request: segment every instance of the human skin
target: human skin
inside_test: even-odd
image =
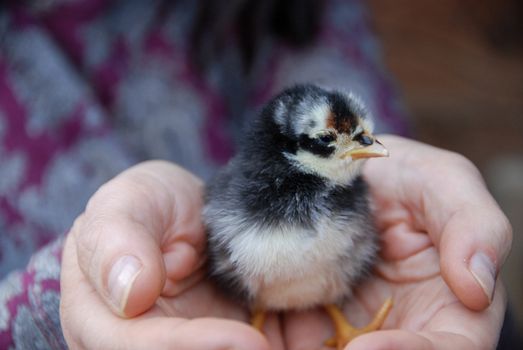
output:
[[[65,337],[71,348],[154,349],[303,349],[320,348],[333,331],[330,321],[321,309],[288,313],[281,317],[270,315],[265,326],[265,337],[248,325],[248,311],[224,297],[204,278],[205,236],[200,217],[203,187],[201,181],[183,169],[167,162],[151,161],[130,168],[100,188],[90,200],[84,213],[77,218],[65,243],[62,265],[60,316]],[[501,281],[496,277],[510,249],[512,234],[510,224],[488,192],[477,169],[462,156],[400,137],[381,135],[379,139],[390,149],[391,158],[370,160],[364,167],[364,175],[370,186],[376,220],[383,243],[381,258],[373,274],[355,290],[354,296],[344,307],[349,319],[356,325],[364,325],[387,297],[393,297],[394,306],[381,331],[360,336],[348,345],[347,349],[493,349],[497,342],[506,305],[506,296]]]

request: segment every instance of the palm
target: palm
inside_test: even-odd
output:
[[[237,320],[247,322],[249,317],[247,310],[242,307],[233,301],[221,295],[212,284],[207,281],[201,276],[193,285],[189,286],[178,294],[174,296],[163,296],[159,297],[154,307],[142,316],[148,317],[153,316],[171,316],[190,319],[205,317],[212,317]]]

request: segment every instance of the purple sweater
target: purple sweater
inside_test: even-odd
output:
[[[13,2],[0,6],[0,349],[57,349],[66,347],[61,331],[58,312],[60,293],[60,260],[63,236],[95,189],[122,170],[139,161],[154,158],[167,159],[178,163],[206,179],[234,153],[236,136],[243,121],[251,117],[272,95],[288,85],[301,82],[313,82],[356,92],[362,97],[375,117],[378,131],[405,133],[404,117],[394,89],[382,65],[377,45],[369,27],[366,10],[360,1],[328,1],[318,39],[313,46],[302,50],[293,49],[273,40],[265,40],[254,60],[253,68],[248,77],[238,72],[239,53],[233,34],[219,58],[203,73],[197,70],[190,57],[188,39],[196,9],[195,2],[179,0],[165,10],[161,1],[62,0]]]

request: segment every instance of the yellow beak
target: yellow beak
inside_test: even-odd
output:
[[[342,154],[341,158],[344,159],[350,157],[353,159],[374,158],[375,157],[389,157],[389,152],[378,140],[374,139],[374,142],[370,145],[359,148],[353,149]]]

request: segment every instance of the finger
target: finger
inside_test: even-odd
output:
[[[452,290],[465,305],[474,310],[482,310],[490,304],[494,295],[497,276],[509,250],[511,231],[502,214],[495,207],[489,208],[476,208],[470,207],[457,213],[451,218],[441,234],[439,250],[441,255],[440,263],[443,277]]]
[[[214,349],[257,349],[264,350],[269,349],[267,342],[261,334],[244,323],[214,318],[202,318],[189,320],[173,316],[167,318],[160,308],[155,307],[146,314],[130,319],[123,319],[111,313],[94,290],[93,286],[79,269],[77,262],[75,237],[70,235],[65,243],[62,268],[62,296],[60,302],[60,319],[64,335],[70,348],[93,349]]]
[[[413,231],[406,223],[399,223],[387,228],[381,235],[381,240],[383,244],[380,254],[386,261],[395,261],[407,259],[411,256],[416,254],[432,246],[430,238],[426,233]]]
[[[512,238],[512,230],[508,221],[492,197],[488,192],[478,171],[472,164],[461,157],[452,155],[448,161],[449,175],[453,180],[446,180],[447,184],[438,183],[438,190],[434,187],[428,188],[424,191],[422,200],[424,204],[428,230],[429,234],[438,247],[441,257],[440,261],[442,276],[455,294],[468,307],[475,310],[482,310],[490,304],[493,297],[497,275],[510,250]]]
[[[278,313],[269,313],[263,327],[262,333],[264,334],[272,350],[279,350],[287,348],[281,331],[282,329],[282,325]]]
[[[163,162],[147,162],[134,167],[124,172],[103,186],[89,202],[86,211],[75,223],[72,230],[78,250],[78,264],[106,303],[117,313],[123,316],[131,317],[141,313],[151,307],[163,289],[167,277],[175,280],[185,278],[200,265],[199,257],[204,247],[204,237],[199,214],[201,205],[201,184],[199,180],[179,167]]]
[[[326,340],[332,336],[332,321],[327,317],[326,313],[319,309],[302,311],[289,312],[284,315],[283,330],[286,345],[288,349],[294,350],[323,349],[322,345]]]
[[[220,349],[243,349],[266,350],[270,349],[269,345],[261,333],[248,325],[235,321],[221,319],[205,318],[190,320],[162,317],[136,320],[125,320],[130,324],[125,324],[116,331],[120,334],[105,339],[106,343],[102,344],[96,344],[97,348],[113,349],[119,344],[121,348],[130,349],[177,349],[181,350]],[[122,347],[121,339],[125,340]]]
[[[414,283],[420,281],[427,280],[440,274],[439,261],[439,257],[434,247],[431,247],[420,251],[402,260],[384,261],[379,263],[376,267],[376,273],[385,280],[392,283]]]
[[[432,334],[428,337],[412,332],[401,330],[385,330],[366,334],[356,338],[344,349],[349,350],[362,350],[366,349],[381,350],[437,350],[458,349],[469,350],[477,349],[470,340],[456,334],[443,332],[436,334]]]

